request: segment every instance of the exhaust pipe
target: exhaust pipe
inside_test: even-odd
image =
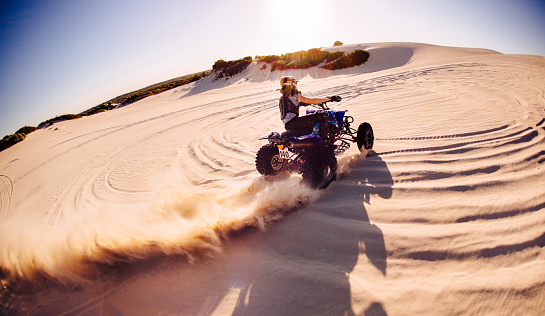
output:
[[[290,142],[286,145],[290,148],[303,148],[312,147],[315,145],[315,141],[312,139],[305,139],[307,140],[303,140],[293,143],[295,142]]]

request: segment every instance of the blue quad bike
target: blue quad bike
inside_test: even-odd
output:
[[[261,175],[268,176],[274,176],[284,172],[295,172],[301,174],[304,182],[311,187],[317,189],[323,189],[336,179],[337,163],[336,156],[342,154],[350,147],[350,143],[356,142],[359,150],[365,149],[369,150],[373,148],[374,138],[373,129],[369,123],[365,122],[360,124],[357,130],[350,126],[354,121],[353,117],[346,115],[346,110],[336,111],[330,110],[325,103],[315,105],[318,110],[306,110],[307,114],[322,112],[329,114],[328,131],[324,137],[318,136],[318,124],[312,128],[289,130],[282,133],[274,132],[261,140],[267,139],[269,143],[261,147],[256,156],[256,168]]]

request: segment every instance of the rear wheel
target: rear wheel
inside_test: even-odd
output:
[[[374,135],[373,130],[370,124],[366,122],[361,124],[360,125],[357,132],[357,141],[358,149],[362,151],[362,148],[367,149],[372,149],[374,141]]]
[[[324,189],[333,181],[336,179],[337,163],[333,148],[330,145],[325,147],[317,148],[315,149],[305,157],[305,161],[303,165],[303,171],[302,173],[303,181],[313,188]]]
[[[256,168],[260,174],[265,175],[276,175],[281,170],[283,165],[282,160],[280,157],[278,148],[274,144],[269,144],[260,148],[256,156]]]

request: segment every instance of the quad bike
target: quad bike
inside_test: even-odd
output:
[[[353,117],[345,115],[345,110],[338,111],[330,110],[325,102],[314,106],[319,110],[306,110],[307,114],[320,112],[327,113],[329,117],[328,128],[324,136],[320,137],[318,133],[318,124],[308,129],[302,129],[288,130],[282,133],[274,132],[263,138],[268,140],[269,144],[262,146],[256,156],[256,167],[259,173],[266,176],[274,176],[284,171],[301,173],[304,182],[313,188],[323,189],[336,179],[337,163],[336,156],[346,151],[350,146],[350,142],[356,142],[359,149],[372,149],[374,138],[373,130],[370,124],[366,122],[360,124],[357,130],[350,126],[354,121]]]

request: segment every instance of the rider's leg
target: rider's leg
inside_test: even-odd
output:
[[[324,140],[327,136],[328,132],[328,113],[316,113],[308,115],[294,118],[285,124],[285,128],[289,130],[294,129],[298,129],[309,128],[314,127],[318,123],[320,123],[319,128],[319,134]]]
[[[319,126],[319,136],[325,141],[328,139],[329,131],[328,125],[329,117],[327,113],[318,113],[319,117],[320,115],[319,121],[320,125]]]
[[[289,121],[285,124],[285,128],[289,130],[296,129],[301,129],[313,127],[317,122],[316,118],[315,117],[311,115],[306,115],[308,116],[296,117],[294,118]]]

